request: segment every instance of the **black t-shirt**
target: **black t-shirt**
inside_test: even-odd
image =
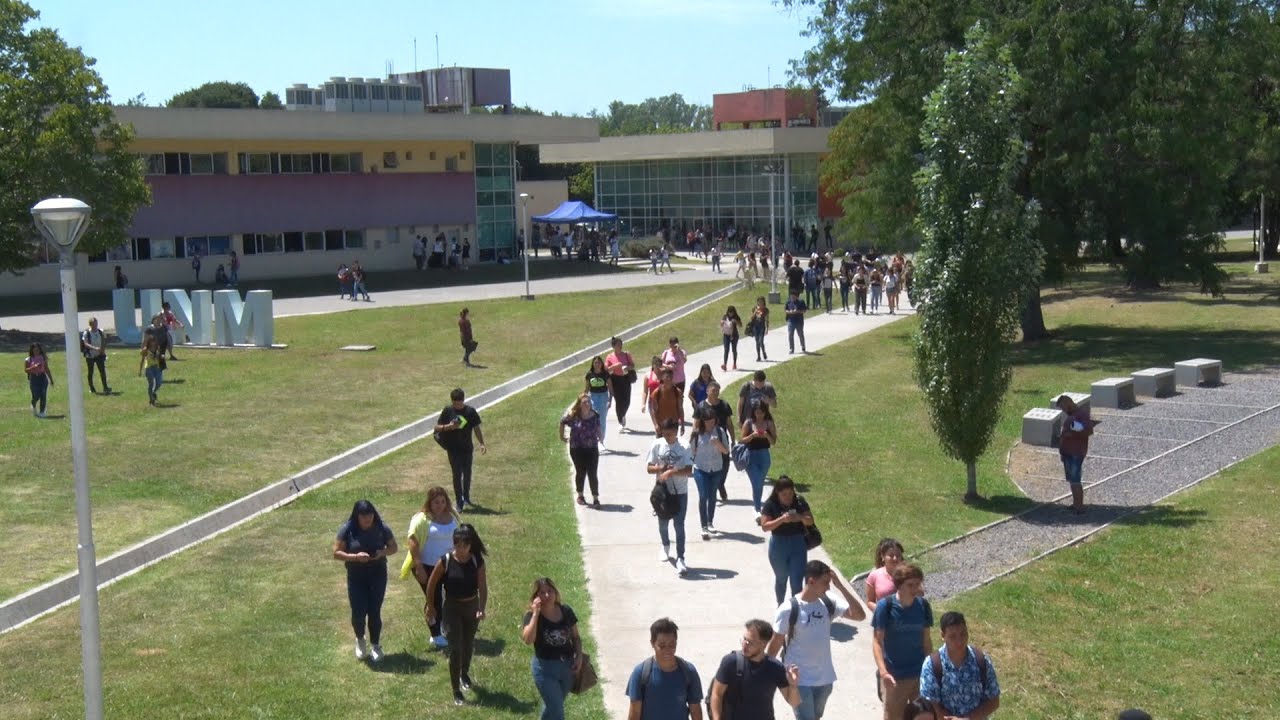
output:
[[[478,577],[479,570],[484,566],[484,558],[474,553],[466,562],[459,562],[451,552],[441,557],[440,562],[446,563],[443,583],[446,596],[453,599],[466,599],[476,596],[479,588]]]
[[[787,271],[787,275],[788,285],[790,290],[798,292],[803,289],[804,283],[804,270],[797,264],[793,264]]]
[[[365,552],[371,555],[387,547],[394,537],[393,531],[384,523],[375,523],[366,530],[360,529],[358,525],[347,521],[339,528],[336,539],[343,542],[348,553],[356,553]],[[349,568],[361,568],[372,567],[380,565],[385,566],[387,561],[385,557],[377,561],[369,563],[349,562],[344,563]]]
[[[446,447],[456,450],[470,450],[474,449],[473,438],[473,429],[481,425],[481,418],[473,407],[467,405],[460,411],[454,409],[451,403],[440,412],[438,423],[444,425],[451,423],[455,417],[460,417],[464,420],[460,429],[441,432],[440,436]]]
[[[592,393],[604,393],[608,392],[608,374],[604,372],[597,373],[589,371],[585,376],[586,382]]]
[[[576,615],[570,606],[561,604],[562,617],[559,622],[550,621],[544,616],[540,617],[534,643],[535,654],[539,659],[556,660],[572,660],[574,653],[572,631],[577,622]],[[532,618],[532,612],[526,612],[521,623],[522,627],[527,626]]]
[[[722,660],[714,679],[724,685],[724,707],[732,705],[734,709],[733,720],[775,720],[773,696],[776,689],[785,689],[788,685],[786,670],[779,660],[767,656],[760,662],[746,661],[740,688],[737,673],[737,653],[729,653]]]
[[[775,499],[769,499],[762,506],[761,515],[774,519],[780,517],[793,508],[801,515],[811,512],[807,502],[797,495],[791,506],[784,506]],[[800,535],[804,533],[804,524],[797,522],[780,524],[773,530],[773,534],[781,536],[790,535]]]
[[[733,425],[732,426],[733,411],[729,404],[722,397],[714,406],[707,400],[703,400],[699,405],[699,409],[705,408],[709,408],[714,412],[717,419],[718,426],[723,428],[732,435]]]

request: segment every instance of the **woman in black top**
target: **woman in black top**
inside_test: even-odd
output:
[[[484,619],[488,593],[484,557],[486,550],[474,527],[469,524],[461,524],[453,535],[454,546],[452,551],[441,558],[433,570],[428,583],[428,597],[432,596],[441,582],[444,586],[443,620],[450,650],[449,669],[455,705],[463,705],[464,697],[461,691],[470,689],[472,684],[469,674],[478,622]],[[434,608],[427,608],[427,623],[434,622]]]
[[[600,445],[603,449],[607,425],[607,414],[612,402],[612,383],[610,383],[604,360],[601,356],[597,355],[593,358],[588,372],[585,376],[584,389],[589,395],[592,407],[598,417]]]
[[[530,610],[526,612],[522,620],[521,638],[523,642],[534,646],[534,654],[531,664],[533,681],[543,701],[540,720],[564,720],[564,702],[572,686],[573,678],[583,659],[576,615],[570,606],[562,604],[559,592],[550,578],[542,577],[534,581],[530,601]]]
[[[761,510],[761,528],[771,534],[768,547],[768,555],[775,577],[775,599],[780,605],[786,596],[786,584],[790,579],[792,594],[798,594],[802,589],[805,566],[807,562],[807,549],[804,537],[806,527],[814,524],[813,517],[807,502],[796,493],[794,482],[787,475],[782,475],[775,482],[771,493]]]
[[[339,528],[334,544],[333,557],[346,565],[348,597],[351,609],[351,623],[356,637],[355,656],[359,661],[368,657],[372,662],[379,662],[383,655],[380,645],[382,622],[380,613],[385,595],[387,580],[387,556],[396,553],[398,548],[392,531],[382,520],[375,507],[367,500],[360,500],[354,505],[348,521]],[[366,646],[365,635],[366,621],[368,626],[371,647]]]

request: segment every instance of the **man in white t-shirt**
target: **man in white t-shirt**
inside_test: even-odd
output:
[[[862,603],[832,569],[821,561],[810,560],[805,567],[804,586],[800,593],[786,600],[778,607],[774,621],[775,634],[768,647],[770,656],[780,656],[785,664],[798,666],[799,672],[798,688],[801,702],[794,709],[796,720],[821,720],[836,677],[831,650],[830,630],[837,616],[856,621],[864,620],[866,616]],[[829,596],[832,585],[840,592],[838,596]]]
[[[655,482],[664,484],[668,493],[675,495],[679,500],[679,506],[674,516],[668,518],[658,517],[658,528],[661,541],[660,562],[670,562],[670,543],[667,524],[674,521],[676,545],[676,567],[680,577],[688,574],[684,556],[686,536],[684,527],[688,503],[688,481],[693,469],[692,457],[688,447],[680,443],[678,433],[680,426],[678,420],[669,418],[660,427],[661,436],[655,439],[647,455],[647,472],[655,477]]]

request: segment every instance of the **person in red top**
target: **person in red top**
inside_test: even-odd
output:
[[[471,355],[478,346],[478,342],[474,340],[471,321],[470,321],[468,308],[463,308],[459,315],[458,325],[460,332],[461,345],[464,349],[463,364],[468,367],[473,367],[470,361]]]
[[[612,351],[605,359],[605,367],[611,383],[616,415],[621,427],[626,428],[626,415],[631,402],[631,384],[636,380],[634,361],[630,353],[623,351],[623,341],[617,337],[612,337],[611,342]]]
[[[1093,434],[1093,425],[1087,409],[1078,407],[1070,397],[1064,394],[1057,399],[1056,406],[1066,414],[1060,440],[1060,454],[1064,468],[1065,478],[1070,487],[1072,498],[1072,513],[1083,514],[1085,510],[1083,504],[1082,466],[1088,451],[1088,437]]]
[[[48,364],[48,359],[40,342],[29,345],[29,353],[24,363],[25,371],[29,381],[33,416],[43,418],[45,414],[48,388],[54,384]]]
[[[681,390],[673,383],[673,371],[667,367],[663,367],[660,371],[661,383],[651,393],[649,397],[649,409],[653,424],[656,437],[661,437],[664,423],[671,420],[679,422],[679,434],[684,435],[684,419],[682,397]]]
[[[175,360],[177,359],[173,352],[173,348],[177,340],[178,331],[183,327],[172,310],[169,302],[163,302],[162,309],[163,322],[166,328],[166,349],[168,350],[169,358]]]

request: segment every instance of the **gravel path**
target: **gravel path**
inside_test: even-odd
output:
[[[1218,388],[1182,388],[1180,394],[1170,399],[1150,399],[1129,410],[1099,410],[1094,416],[1101,420],[1089,452],[1138,459],[1140,463],[1086,486],[1087,511],[1084,516],[1071,515],[1063,498],[931,548],[913,559],[925,566],[930,597],[945,598],[981,586],[1147,507],[1273,445],[1280,441],[1280,374],[1229,374]],[[1159,520],[1172,523],[1194,522],[1194,518],[1171,516]],[[1086,473],[1094,460],[1085,460]],[[1108,467],[1126,464],[1111,462]]]

